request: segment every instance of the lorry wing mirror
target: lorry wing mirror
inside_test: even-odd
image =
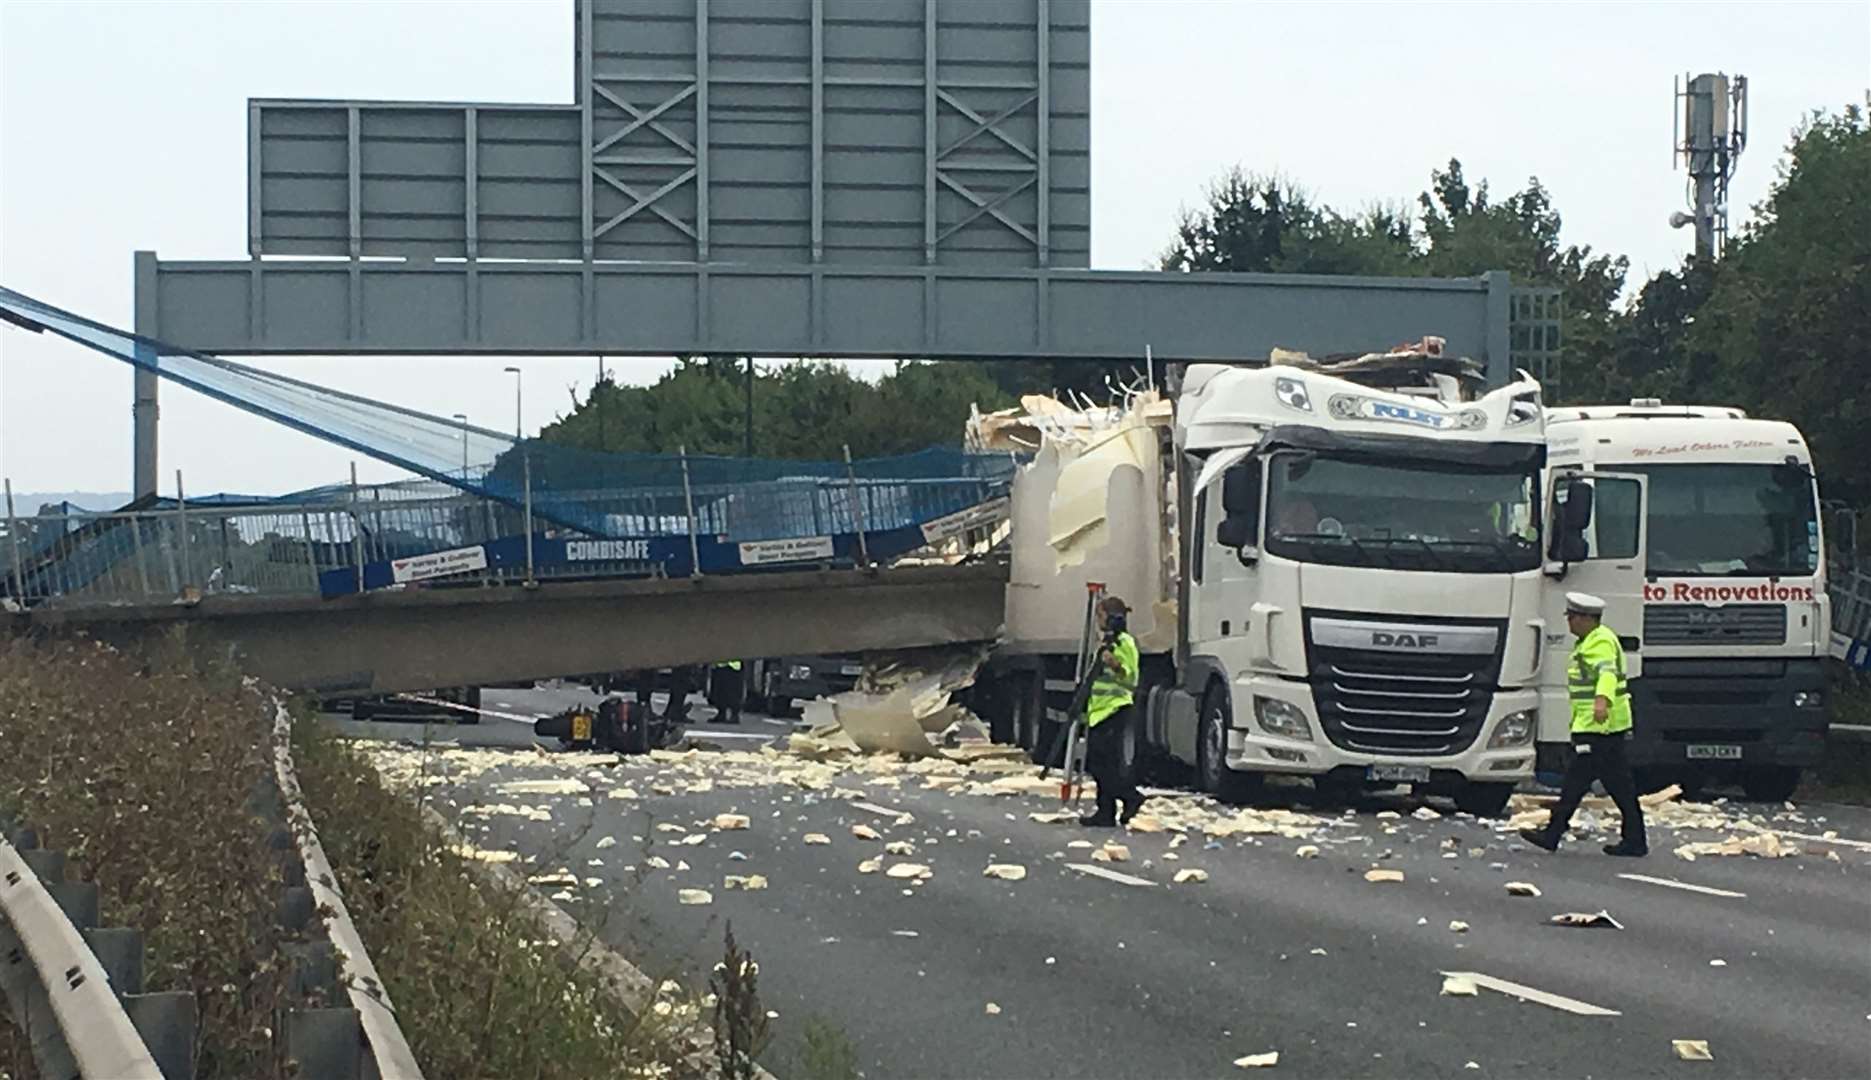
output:
[[[1566,498],[1563,504],[1563,528],[1566,533],[1582,535],[1591,523],[1593,506],[1594,490],[1591,484],[1583,479],[1573,478],[1566,483]]]
[[[1217,528],[1217,541],[1227,547],[1238,550],[1253,545],[1256,539],[1253,521],[1243,516],[1231,516],[1224,519]]]
[[[1259,459],[1249,459],[1227,469],[1223,476],[1222,500],[1225,517],[1231,519],[1239,517],[1252,522],[1257,521],[1260,507],[1261,465]]]

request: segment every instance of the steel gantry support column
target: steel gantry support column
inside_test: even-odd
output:
[[[135,351],[139,361],[133,376],[133,499],[156,495],[158,487],[158,376],[151,366],[160,361],[154,349],[139,345]],[[154,251],[137,251],[134,256],[134,332],[141,338],[160,339],[158,292],[158,260]]]

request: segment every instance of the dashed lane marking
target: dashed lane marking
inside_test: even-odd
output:
[[[1152,887],[1158,883],[1091,864],[1077,863],[1066,863],[1067,868],[1088,875],[1098,877],[1118,883],[1131,886]]]
[[[1655,877],[1633,873],[1619,873],[1618,877],[1629,880],[1727,898],[1745,898],[1747,894],[1739,892],[1684,882],[1672,879]]]
[[[1529,987],[1503,979],[1473,972],[1444,971],[1439,973],[1446,977],[1461,977],[1471,980],[1477,986],[1493,990],[1511,996],[1582,1016],[1621,1016],[1621,1012]]]

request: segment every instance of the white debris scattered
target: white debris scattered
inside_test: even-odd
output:
[[[611,799],[632,800],[639,799],[640,795],[634,788],[628,787],[613,788],[608,794]]]
[[[1316,845],[1307,844],[1299,846],[1294,853],[1297,858],[1306,859],[1318,858],[1320,855],[1320,848]]]
[[[1478,996],[1478,988],[1475,982],[1468,977],[1451,975],[1444,978],[1440,992],[1440,996],[1452,996],[1471,997]]]
[[[859,839],[872,841],[881,839],[881,834],[871,827],[864,824],[856,824],[850,827],[851,835]]]
[[[802,838],[802,842],[807,845],[812,845],[816,846],[829,845],[831,841],[830,837],[822,833],[807,833]]]
[[[1007,864],[991,863],[982,871],[984,876],[1010,881],[1019,881],[1024,879],[1027,874],[1026,866],[1015,864]]]
[[[1377,813],[1374,817],[1380,820],[1397,819],[1401,818],[1401,814],[1394,810],[1385,810]]]
[[[1094,846],[1091,841],[1081,839],[1077,839],[1071,841],[1066,845],[1068,849],[1088,849]]]
[[[906,929],[891,930],[892,936],[908,938],[916,938],[920,936],[918,931]]]
[[[1505,889],[1509,894],[1514,896],[1538,898],[1543,894],[1537,886],[1526,882],[1514,881],[1505,883]]]
[[[1310,955],[1320,956],[1324,956],[1328,955],[1327,950],[1321,947],[1315,947],[1310,950]]]
[[[1077,822],[1078,816],[1075,812],[1067,811],[1048,811],[1046,812],[1031,812],[1028,816],[1030,820],[1044,824],[1060,824]]]
[[[1417,820],[1427,821],[1436,820],[1442,817],[1440,813],[1432,808],[1427,806],[1420,806],[1410,815]]]
[[[914,854],[916,849],[912,842],[899,840],[887,843],[885,847],[886,853],[891,855],[906,856]]]
[[[1555,915],[1548,921],[1555,925],[1578,927],[1605,927],[1622,931],[1623,925],[1610,915],[1607,911],[1601,910],[1597,912],[1586,913],[1582,912],[1568,912]]]
[[[1209,877],[1207,871],[1196,868],[1184,868],[1176,872],[1172,881],[1177,884],[1194,883],[1202,883],[1208,881]]]
[[[1471,928],[1467,922],[1459,920],[1451,920],[1448,925],[1448,929],[1452,932],[1457,933],[1465,933]]]
[[[1701,1040],[1672,1040],[1672,1050],[1678,1059],[1688,1061],[1707,1061],[1712,1060],[1712,1054],[1707,1041]]]
[[[676,872],[684,872],[691,869],[690,864],[683,860],[678,860],[674,868]]]
[[[1708,966],[1715,967],[1723,967],[1727,966],[1727,962],[1725,960],[1717,958],[1718,959],[1711,959]]]
[[[728,890],[756,891],[767,889],[768,881],[764,875],[755,874],[746,876],[736,875],[726,875],[723,882],[724,888]]]
[[[656,831],[662,832],[679,833],[687,834],[689,830],[686,826],[670,822],[660,822],[655,827]]]
[[[992,1016],[1000,1015],[1002,1011],[999,1005],[991,1001],[986,1003],[984,1009],[985,1015]]]
[[[451,852],[461,857],[491,863],[505,863],[515,861],[518,857],[514,851],[478,848],[469,843],[450,847]]]
[[[678,890],[678,899],[680,904],[690,906],[708,905],[712,903],[713,897],[709,890],[701,889],[686,888]]]
[[[674,843],[683,846],[698,846],[706,842],[708,838],[706,833],[695,833],[686,836]]]
[[[660,856],[652,855],[646,859],[646,864],[653,869],[667,869],[670,865],[668,861]]]
[[[910,879],[925,880],[933,876],[932,870],[927,865],[916,863],[898,863],[889,867],[885,872],[887,877],[897,879]]]
[[[1092,852],[1091,858],[1096,862],[1124,862],[1129,860],[1130,854],[1128,847],[1124,845],[1109,842]]]
[[[605,836],[598,840],[595,846],[596,850],[606,850],[615,846],[617,843],[615,836]]]
[[[1242,1068],[1273,1067],[1277,1065],[1279,1058],[1279,1054],[1276,1050],[1264,1053],[1247,1055],[1234,1060],[1233,1064],[1237,1067]]]
[[[730,813],[717,814],[713,821],[714,827],[718,830],[728,831],[749,829],[750,825],[750,820],[748,816]]]
[[[881,869],[883,861],[882,857],[876,857],[861,861],[857,868],[859,873],[866,874],[874,873]]]
[[[1126,825],[1130,832],[1148,834],[1159,833],[1165,830],[1165,825],[1159,818],[1153,815],[1138,814]]]
[[[562,779],[541,779],[512,781],[495,785],[495,791],[507,795],[558,795],[584,793],[587,789],[583,782],[575,779],[564,778]]]
[[[1401,883],[1406,879],[1403,871],[1391,869],[1373,869],[1366,872],[1364,877],[1367,882],[1374,883]]]

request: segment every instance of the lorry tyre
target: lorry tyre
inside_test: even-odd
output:
[[[1498,818],[1505,812],[1514,791],[1514,785],[1510,783],[1485,783],[1469,781],[1465,783],[1454,792],[1454,801],[1458,809],[1480,818]]]
[[[1749,767],[1743,774],[1743,789],[1747,799],[1765,802],[1783,802],[1791,798],[1798,786],[1802,772],[1798,767],[1776,766]]]
[[[1227,699],[1219,685],[1211,685],[1204,696],[1198,725],[1196,778],[1199,789],[1213,795],[1224,804],[1239,805],[1253,801],[1262,791],[1262,778],[1259,774],[1238,772],[1226,766]]]

